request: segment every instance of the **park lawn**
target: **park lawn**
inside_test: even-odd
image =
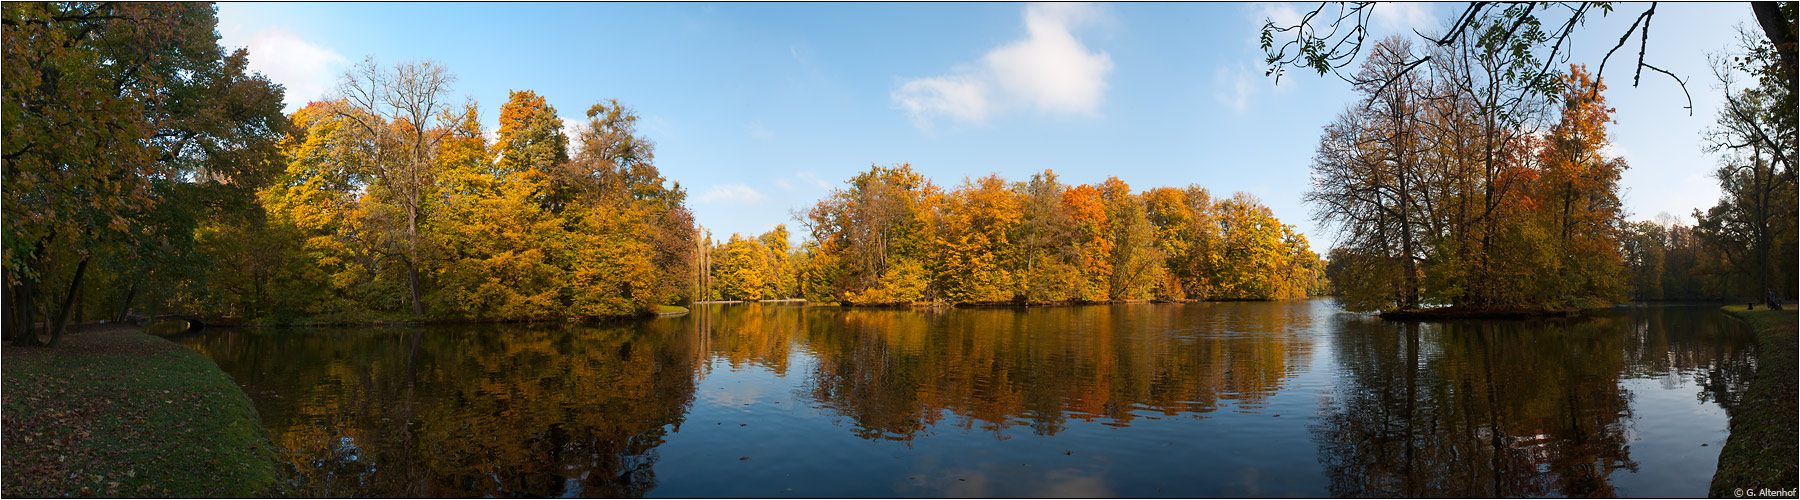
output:
[[[0,490],[6,497],[246,497],[264,494],[276,480],[276,455],[249,399],[215,363],[195,351],[129,327],[111,327],[69,334],[57,348],[5,346],[0,352],[3,413]]]
[[[1797,486],[1797,469],[1800,465],[1800,442],[1796,442],[1797,414],[1797,388],[1800,384],[1800,374],[1796,365],[1797,350],[1796,337],[1798,315],[1794,310],[1773,311],[1764,309],[1747,310],[1742,306],[1725,306],[1725,311],[1746,321],[1757,334],[1757,372],[1743,399],[1730,415],[1729,438],[1721,453],[1718,467],[1708,495],[1717,498],[1732,498],[1736,489],[1743,488],[1748,494],[1764,488],[1791,490]]]

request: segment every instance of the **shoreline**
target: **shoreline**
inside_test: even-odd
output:
[[[1399,309],[1381,312],[1376,315],[1381,319],[1391,321],[1436,321],[1469,319],[1474,320],[1492,319],[1499,320],[1546,318],[1567,318],[1578,317],[1589,311],[1612,308],[1611,306],[1596,308],[1582,308],[1568,307],[1549,309],[1538,307],[1476,308],[1454,306],[1420,309]]]
[[[1721,310],[1746,323],[1756,334],[1758,369],[1742,399],[1729,411],[1728,438],[1720,454],[1716,471],[1709,489],[1709,498],[1750,497],[1764,489],[1793,491],[1797,482],[1797,455],[1800,445],[1796,440],[1797,414],[1796,388],[1800,383],[1800,368],[1796,367],[1797,346],[1796,342],[1797,316],[1792,308],[1782,311],[1761,309],[1746,311],[1743,306],[1724,306]]]
[[[510,324],[591,323],[675,317],[690,314],[690,308],[682,306],[658,306],[654,310],[641,314],[624,316],[523,319],[343,319],[282,322],[245,321],[240,318],[212,318],[212,323],[201,317],[203,328],[238,329],[368,327],[401,327]],[[879,309],[1024,308],[1132,304],[1179,304],[1202,303],[1269,302],[1322,299],[1327,297],[1307,297],[1291,299],[1174,299],[1168,300],[1148,299],[1096,301],[940,303],[928,302],[877,304],[863,304],[832,302],[813,302],[802,299],[790,299],[747,301],[728,301],[724,300],[694,302],[689,305],[795,304],[809,306]],[[147,328],[159,321],[146,321],[141,324],[125,323],[88,323],[103,328]],[[148,333],[153,336],[175,335],[198,329],[167,333]]]

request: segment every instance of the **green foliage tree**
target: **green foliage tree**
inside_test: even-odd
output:
[[[8,317],[5,335],[18,345],[39,343],[35,326],[44,310],[52,345],[59,340],[89,268],[113,268],[119,275],[141,275],[156,265],[197,268],[202,264],[180,259],[191,256],[196,224],[215,213],[207,209],[240,207],[250,191],[267,179],[282,125],[279,112],[282,90],[265,78],[247,73],[247,54],[242,50],[227,53],[216,43],[216,17],[211,4],[95,3],[10,3],[3,6],[4,26],[4,166],[4,263]],[[89,265],[96,257],[112,264]]]

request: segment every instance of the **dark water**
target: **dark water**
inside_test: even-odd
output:
[[[1023,497],[1400,496],[1704,496],[1726,436],[1727,413],[1754,371],[1749,331],[1711,306],[1626,308],[1580,320],[1397,324],[1341,313],[1328,300],[1273,303],[1153,304],[1017,309],[875,310],[779,305],[704,305],[688,316],[595,325],[206,331],[183,340],[233,375],[254,401],[289,467],[291,494],[309,496]]]

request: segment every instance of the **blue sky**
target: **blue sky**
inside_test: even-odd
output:
[[[220,3],[219,30],[224,46],[250,48],[251,68],[288,87],[288,110],[331,93],[339,74],[368,55],[382,62],[435,59],[456,74],[455,99],[475,99],[490,132],[509,90],[535,89],[569,122],[584,121],[588,106],[615,98],[638,111],[641,131],[656,143],[656,165],[686,189],[697,220],[721,241],[734,232],[754,235],[782,223],[799,232],[790,210],[803,211],[854,174],[874,164],[909,163],[945,188],[992,173],[1017,181],[1048,167],[1069,184],[1096,183],[1115,175],[1137,189],[1198,184],[1223,197],[1242,190],[1260,197],[1283,222],[1296,225],[1323,255],[1332,240],[1301,202],[1320,128],[1355,98],[1348,85],[1334,77],[1291,72],[1278,84],[1266,77],[1256,41],[1263,19],[1290,17],[1314,4],[1242,3],[1158,4],[886,3],[882,4],[530,3]],[[1642,87],[1631,88],[1626,49],[1607,67],[1608,100],[1617,110],[1613,149],[1632,165],[1622,179],[1630,219],[1648,219],[1664,212],[1681,216],[1715,203],[1719,191],[1710,174],[1717,162],[1701,150],[1701,132],[1714,124],[1719,95],[1704,56],[1733,47],[1738,24],[1754,25],[1748,5],[1663,3],[1658,8],[1646,61],[1687,78],[1695,109],[1689,117],[1681,91],[1668,77],[1645,75]],[[1415,28],[1428,32],[1462,10],[1463,4],[1380,4],[1373,24],[1378,35]],[[1575,61],[1596,65],[1642,6],[1625,3],[1611,17],[1590,22],[1576,39]]]

